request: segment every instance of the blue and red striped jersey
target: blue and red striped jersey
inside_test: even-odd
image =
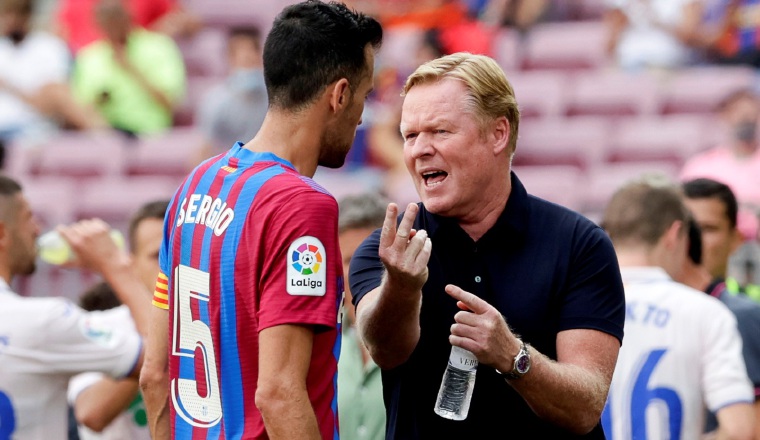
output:
[[[313,325],[315,330],[307,387],[323,439],[338,439],[336,372],[340,346],[340,310],[343,299],[343,276],[337,229],[338,207],[334,197],[309,178],[300,175],[290,163],[271,153],[255,153],[238,143],[228,153],[206,160],[188,176],[173,198],[164,223],[164,238],[159,258],[161,267],[153,304],[169,311],[169,359],[171,424],[173,437],[185,439],[266,439],[267,435],[261,415],[255,404],[259,365],[259,332],[269,327],[287,324]]]

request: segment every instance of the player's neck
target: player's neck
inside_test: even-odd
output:
[[[261,128],[254,138],[243,147],[256,152],[270,152],[290,162],[301,175],[313,177],[317,167],[321,132],[315,126],[314,118],[307,112],[297,114],[278,112],[270,110],[267,114]]]

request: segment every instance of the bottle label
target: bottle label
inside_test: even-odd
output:
[[[449,364],[453,367],[463,371],[475,371],[478,365],[478,361],[475,355],[469,351],[452,345],[452,350],[450,354]]]

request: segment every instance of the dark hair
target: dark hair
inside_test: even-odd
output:
[[[382,42],[382,29],[379,23],[372,18],[350,10],[344,4],[335,2],[326,3],[316,0],[310,0],[287,7],[278,15],[266,39],[263,54],[264,74],[270,106],[288,110],[299,110],[311,103],[326,86],[345,77],[353,87],[359,82],[366,69],[366,59],[365,48],[369,43],[376,51]]]
[[[758,97],[757,93],[751,88],[747,87],[743,87],[734,90],[727,94],[724,98],[720,100],[716,107],[716,111],[720,112],[724,111],[735,103],[743,99],[755,100],[757,103]]]
[[[119,300],[111,286],[105,282],[99,282],[86,290],[79,298],[79,304],[81,308],[87,311],[99,311],[112,309],[122,304],[120,300]]]
[[[34,11],[34,0],[0,0],[0,12],[5,13],[11,13],[18,14],[25,17],[31,17]]]
[[[12,178],[6,175],[0,174],[0,196],[13,196],[22,191],[22,188],[19,182]]]
[[[688,257],[695,265],[701,265],[702,261],[702,247],[701,230],[696,221],[692,218],[690,218],[688,224]]]
[[[130,249],[134,252],[136,245],[136,232],[139,225],[143,220],[150,219],[156,219],[163,220],[170,202],[167,200],[159,200],[157,201],[149,202],[140,207],[130,220],[128,234]]]
[[[646,182],[634,182],[624,186],[614,194],[605,211],[602,227],[606,230],[615,245],[641,245],[654,246],[673,223],[677,221],[687,222],[690,217],[688,212],[682,201],[682,196],[677,186],[667,185],[654,186]]]
[[[685,182],[682,185],[685,197],[689,199],[715,199],[721,202],[725,209],[725,215],[729,222],[731,228],[735,228],[737,224],[738,212],[738,202],[732,190],[726,185],[713,179],[703,178],[699,178]]]
[[[255,46],[260,49],[261,45],[261,32],[259,28],[253,25],[249,25],[247,26],[235,26],[230,28],[228,34],[228,41],[234,38],[240,37],[249,39],[254,42]]]

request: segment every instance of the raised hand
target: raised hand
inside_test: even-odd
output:
[[[396,228],[396,220],[398,213],[398,206],[392,202],[388,206],[380,237],[379,256],[385,267],[390,282],[394,285],[400,285],[410,289],[420,290],[427,280],[428,276],[428,270],[427,265],[432,251],[432,243],[425,230],[417,231],[411,228],[420,207],[410,202],[400,224]]]

